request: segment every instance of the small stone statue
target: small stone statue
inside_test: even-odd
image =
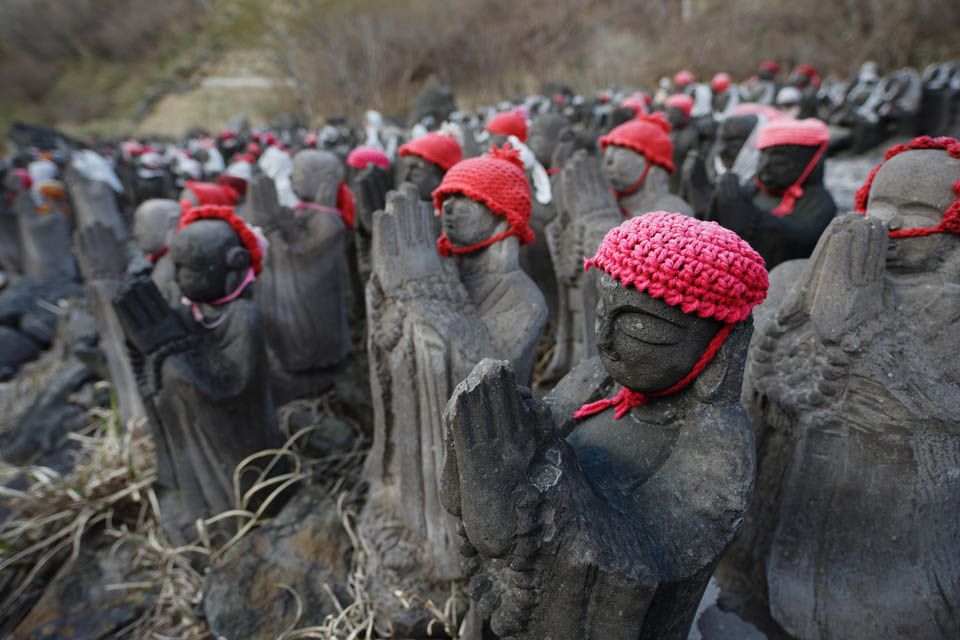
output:
[[[603,173],[619,202],[624,215],[632,216],[641,215],[650,211],[667,210],[693,215],[693,209],[678,197],[669,192],[669,175],[675,172],[675,166],[673,161],[674,147],[669,135],[671,126],[663,118],[655,116],[641,116],[617,127],[597,140],[603,152]]]
[[[420,202],[417,188],[409,183],[388,195],[386,211],[375,214],[373,240],[373,274],[367,286],[368,348],[374,405],[374,440],[364,472],[372,488],[359,524],[373,547],[370,589],[385,596],[380,602],[395,601],[390,595],[397,588],[429,597],[443,597],[449,586],[441,581],[461,576],[453,521],[437,502],[443,451],[441,414],[455,382],[463,377],[485,356],[511,360],[520,380],[529,383],[536,349],[548,314],[543,296],[518,264],[518,246],[534,239],[527,225],[531,208],[529,187],[517,152],[506,147],[456,164],[434,193],[436,210],[440,210],[444,233],[436,239],[431,208]],[[396,628],[410,629],[424,615],[405,611],[397,605],[389,615]]]
[[[429,129],[434,129],[447,119],[449,115],[457,109],[453,93],[450,88],[440,83],[436,76],[430,76],[418,95],[407,117],[406,125],[408,129],[418,124],[422,124]]]
[[[32,184],[31,189],[20,193],[14,201],[13,207],[18,219],[22,274],[32,278],[68,281],[76,280],[78,274],[76,262],[71,249],[71,224],[65,190],[59,181],[51,179]]]
[[[753,438],[739,399],[743,363],[751,332],[750,309],[764,299],[768,280],[761,257],[731,231],[678,214],[658,212],[627,220],[611,231],[587,264],[601,270],[597,339],[600,355],[577,366],[542,403],[521,387],[508,364],[484,359],[455,390],[444,414],[445,456],[440,498],[445,508],[460,520],[463,561],[478,612],[496,637],[523,639],[585,639],[686,638],[699,601],[716,564],[739,527],[753,488],[755,454]]]
[[[733,168],[738,156],[758,124],[758,116],[752,114],[727,116],[719,126],[717,139],[706,158],[696,151],[687,154],[682,167],[681,197],[690,202],[698,218],[703,219],[709,207],[716,181]]]
[[[281,404],[299,397],[321,393],[332,386],[351,348],[345,301],[347,269],[346,258],[346,231],[353,226],[354,214],[353,196],[343,181],[343,166],[335,154],[326,151],[304,150],[295,155],[291,184],[301,203],[292,210],[279,206],[273,181],[264,175],[254,178],[249,188],[246,211],[247,221],[264,229],[267,238],[275,249],[265,263],[263,274],[254,286],[254,298],[262,310],[270,360],[270,373],[275,397]]]
[[[744,378],[744,405],[758,440],[757,496],[726,564],[746,576],[769,601],[770,614],[791,636],[803,640],[889,638],[960,638],[960,474],[960,373],[956,326],[960,253],[960,142],[946,138],[920,138],[893,148],[856,195],[857,213],[838,218],[829,225],[809,260],[786,263],[771,273],[771,286],[782,270],[799,274],[758,322]]]
[[[526,142],[528,130],[526,119],[522,113],[516,110],[497,113],[485,126],[484,130],[491,134],[490,140],[493,145],[502,146],[510,136],[516,137],[522,144]]]
[[[562,132],[570,126],[570,121],[564,116],[558,113],[548,112],[534,118],[529,128],[526,143],[540,164],[549,171],[553,168],[552,161],[555,148]]]
[[[664,115],[670,126],[670,137],[673,143],[673,165],[677,167],[681,166],[688,153],[693,150],[699,150],[699,130],[691,121],[691,116],[694,105],[694,100],[691,96],[684,94],[675,94],[666,99]],[[671,193],[678,194],[680,191],[681,173],[673,171],[670,176],[669,183]]]
[[[718,182],[708,209],[707,217],[736,232],[761,254],[770,268],[790,259],[809,257],[821,234],[836,213],[836,205],[823,184],[824,156],[830,136],[825,124],[815,118],[801,121],[782,119],[765,124],[758,132],[756,146],[761,151],[754,184],[741,187],[739,176],[732,172],[725,173]]]
[[[746,89],[746,101],[748,102],[766,105],[773,105],[776,95],[780,88],[780,84],[777,82],[776,77],[779,71],[779,64],[773,61],[765,61],[761,63],[758,73],[748,81]]]
[[[180,305],[181,294],[176,282],[174,265],[169,252],[169,244],[178,226],[182,208],[176,201],[167,199],[150,199],[140,204],[134,212],[132,233],[135,241],[143,252],[147,261],[153,265],[150,276],[166,300],[173,306]]]
[[[142,277],[129,280],[118,292],[113,301],[131,347],[130,356],[153,431],[157,458],[157,489],[165,530],[173,543],[182,544],[193,538],[194,521],[235,507],[234,471],[238,464],[253,453],[282,446],[269,385],[263,323],[259,309],[250,296],[249,285],[261,271],[265,244],[230,207],[210,205],[186,210],[170,246],[179,287],[191,305],[172,310],[152,281]],[[269,458],[253,466],[263,470],[263,475],[247,470],[238,487],[241,497],[258,479],[283,472],[283,464],[269,465]],[[257,509],[255,500],[245,508]]]
[[[730,116],[734,108],[739,104],[740,100],[739,90],[736,86],[732,86],[732,79],[729,74],[722,72],[714,75],[711,81],[711,110],[715,118],[721,121]]]
[[[461,161],[463,155],[460,145],[453,136],[437,133],[429,133],[426,135],[412,140],[400,146],[397,153],[400,157],[397,178],[398,183],[410,182],[418,186],[421,201],[429,202],[432,200],[432,193],[440,184],[444,175],[452,166]]]

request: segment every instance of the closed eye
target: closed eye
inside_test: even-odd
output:
[[[665,319],[641,312],[624,312],[619,315],[616,320],[615,330],[620,332],[636,340],[653,345],[674,345],[680,343],[685,337],[686,329]]]

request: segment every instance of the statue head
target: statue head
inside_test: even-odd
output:
[[[534,119],[530,126],[526,143],[543,167],[550,167],[553,152],[560,133],[570,125],[569,120],[563,115],[551,112],[540,115]]]
[[[491,143],[495,146],[501,146],[506,142],[508,137],[512,135],[520,141],[525,143],[527,138],[527,125],[525,117],[517,110],[497,113],[486,125],[484,129],[491,134]]]
[[[760,65],[757,76],[759,80],[769,81],[773,81],[779,70],[779,64],[773,61],[763,61]]]
[[[601,270],[596,325],[597,344],[603,366],[613,379],[631,391],[644,394],[654,394],[689,384],[717,352],[734,325],[748,318],[751,309],[765,298],[769,281],[763,260],[749,245],[734,233],[712,222],[704,222],[676,213],[654,212],[630,219],[608,232],[596,255],[585,263]]]
[[[293,191],[301,200],[331,207],[335,207],[340,183],[345,172],[338,157],[331,152],[307,149],[297,153],[293,160],[293,170],[290,178]]]
[[[782,119],[767,123],[758,132],[756,145],[760,152],[757,169],[757,179],[769,192],[785,194],[780,204],[773,213],[790,213],[793,209],[793,203],[804,193],[800,185],[822,181],[822,166],[820,162],[824,155],[829,141],[829,131],[821,120],[810,118],[804,120]]]
[[[178,230],[170,241],[170,255],[174,264],[176,281],[183,295],[194,302],[212,303],[234,293],[261,272],[265,245],[248,225],[233,211],[232,207],[208,205],[188,209],[183,213]]]
[[[888,150],[885,161],[875,169],[856,195],[856,210],[884,222],[894,240],[887,258],[888,265],[911,270],[931,270],[930,261],[947,249],[957,247],[960,228],[960,142],[947,138],[932,139],[923,137]],[[903,240],[918,237],[928,237],[923,241]]]
[[[181,213],[181,207],[177,201],[166,199],[149,199],[140,204],[134,212],[132,230],[134,238],[141,250],[148,254],[153,254],[163,249],[168,243],[178,224]]]
[[[535,237],[529,225],[532,206],[529,186],[519,153],[506,145],[502,148],[492,147],[489,152],[477,158],[470,158],[455,165],[446,173],[440,185],[433,193],[435,209],[441,214],[444,231],[438,241],[438,249],[442,255],[450,256],[455,253],[470,253],[510,236],[516,236],[521,245],[531,243]]]
[[[668,97],[665,103],[664,115],[673,129],[681,128],[687,124],[690,118],[694,104],[694,99],[689,95],[678,93]]]
[[[721,122],[718,133],[717,152],[720,159],[726,167],[732,167],[743,146],[757,124],[758,120],[757,115],[741,115],[737,116],[729,116]]]
[[[397,151],[400,157],[398,182],[411,182],[417,186],[422,200],[429,201],[434,190],[440,185],[445,173],[462,159],[462,150],[459,143],[453,136],[437,133],[428,134],[410,141],[401,146]]]
[[[604,176],[616,192],[623,193],[634,190],[641,184],[652,166],[660,166],[670,173],[674,172],[673,155],[673,143],[669,137],[670,125],[660,117],[642,115],[615,128],[599,139],[598,143],[604,154],[602,169]]]

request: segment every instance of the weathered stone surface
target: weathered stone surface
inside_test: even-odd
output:
[[[10,327],[0,325],[0,364],[0,381],[5,381],[14,376],[22,364],[37,357],[40,352],[40,345],[25,334]]]
[[[202,607],[209,629],[215,637],[233,640],[270,640],[292,625],[303,626],[319,625],[327,614],[337,614],[337,608],[324,586],[329,587],[343,607],[352,601],[346,587],[352,560],[352,545],[338,517],[336,503],[317,488],[305,488],[292,499],[274,519],[243,537],[209,572],[205,581]],[[291,587],[300,596],[304,615],[297,622],[295,616],[297,608],[295,598],[281,584]]]

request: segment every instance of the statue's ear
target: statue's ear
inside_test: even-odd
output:
[[[243,246],[235,246],[228,249],[226,256],[226,262],[229,269],[234,270],[245,270],[250,266],[251,260],[249,252]]]

